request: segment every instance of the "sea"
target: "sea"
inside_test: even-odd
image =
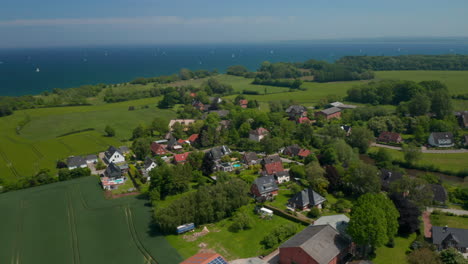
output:
[[[291,42],[240,44],[156,45],[112,46],[12,49],[0,49],[0,96],[11,96],[32,95],[58,88],[64,88],[77,87],[82,85],[103,83],[110,84],[128,82],[138,77],[150,77],[177,73],[182,68],[187,68],[192,70],[203,69],[212,70],[216,69],[220,72],[225,72],[227,67],[234,65],[243,65],[252,70],[256,70],[263,61],[278,62],[292,62],[305,61],[309,59],[324,60],[332,62],[343,56],[352,55],[396,55],[419,54],[468,54],[468,45],[464,43],[433,43],[391,42],[365,43],[342,42],[325,43]]]

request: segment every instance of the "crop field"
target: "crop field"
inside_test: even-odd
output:
[[[468,93],[468,71],[379,71],[375,73],[377,79],[394,79],[405,80],[418,81],[416,82],[427,80],[438,80],[446,84],[452,94],[464,94]]]
[[[163,236],[150,232],[149,223],[151,215],[150,207],[145,206],[145,201],[134,197],[126,197],[113,200],[105,200],[98,184],[98,179],[94,177],[87,177],[76,180],[52,184],[4,194],[0,196],[0,209],[3,215],[9,215],[0,219],[0,231],[3,243],[0,249],[0,263],[45,263],[56,264],[70,263],[74,264],[85,263],[113,263],[117,264],[136,263],[177,263],[182,260],[177,251],[171,247]]]
[[[92,106],[68,107],[33,109],[17,111],[11,116],[0,118],[0,178],[11,182],[21,177],[30,177],[44,167],[55,171],[55,164],[58,159],[63,159],[71,155],[95,154],[106,149],[109,145],[122,146],[131,136],[132,131],[139,123],[149,124],[156,116],[168,120],[176,116],[172,110],[161,110],[156,107],[154,98],[126,102]],[[116,138],[104,137],[104,128],[108,124],[116,130]],[[28,116],[31,120],[21,129],[19,134],[16,133],[16,126]],[[93,130],[62,136],[63,134],[89,128]],[[128,111],[129,105],[135,106],[135,111]],[[149,108],[143,108],[146,104]]]

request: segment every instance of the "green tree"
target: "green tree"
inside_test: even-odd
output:
[[[137,158],[137,159],[142,160],[146,158],[146,157],[150,155],[150,150],[151,140],[148,138],[137,138],[137,139],[133,141],[132,146],[133,153],[134,153]]]
[[[437,90],[432,93],[431,110],[439,119],[443,119],[452,115],[453,108],[452,104],[452,100],[448,90],[444,90],[438,89],[440,90]]]
[[[325,171],[320,165],[318,162],[312,162],[305,166],[305,168],[306,178],[313,190],[319,193],[324,197],[327,193],[327,187],[328,189],[329,182],[325,177]]]
[[[429,112],[429,111],[431,107],[431,101],[429,97],[422,93],[418,93],[420,94],[417,94],[409,101],[408,106],[409,113],[413,116],[419,116],[424,115]]]
[[[355,127],[352,132],[350,136],[348,138],[348,143],[353,147],[354,147],[358,148],[361,153],[365,153],[368,149],[370,144],[374,139],[374,135],[373,135],[372,131],[364,127]]]
[[[352,210],[349,224],[347,230],[348,234],[353,238],[353,241],[364,248],[364,256],[368,253],[366,249],[369,245],[372,251],[377,247],[381,246],[393,239],[397,232],[398,228],[398,220],[399,214],[393,203],[383,194],[372,194],[368,193],[359,197]]]
[[[431,205],[433,200],[434,195],[431,186],[424,180],[420,178],[414,178],[406,176],[403,176],[403,178],[395,181],[390,185],[391,192],[405,195],[409,200],[419,207],[423,207]]]
[[[422,155],[421,148],[416,146],[412,144],[408,144],[410,145],[404,145],[402,149],[404,156],[405,161],[410,164],[414,164],[421,159]]]
[[[158,135],[163,135],[167,133],[169,129],[168,126],[168,122],[160,118],[156,117],[152,122],[150,126],[151,133],[153,136],[155,131]]]
[[[271,154],[277,152],[280,148],[284,146],[284,142],[282,138],[276,137],[270,138],[272,137],[264,137],[266,138],[262,139],[261,144],[263,146],[263,150],[264,150],[266,154]]]
[[[249,214],[244,210],[241,210],[234,215],[232,219],[233,223],[230,228],[235,232],[237,232],[241,230],[244,230],[252,228],[253,224],[253,221]]]
[[[133,130],[132,135],[132,139],[142,138],[143,137],[147,136],[147,131],[143,126],[141,123],[140,125],[139,125]]]
[[[115,130],[111,127],[112,126],[106,125],[105,130],[106,135],[109,137],[114,137],[116,133],[115,134]]]
[[[363,162],[359,161],[351,164],[344,177],[344,181],[347,187],[351,189],[354,193],[358,194],[371,193],[378,193],[381,188],[381,183],[378,169],[374,166]]]
[[[428,248],[421,248],[415,250],[408,255],[407,258],[409,264],[442,264],[442,263],[439,257],[435,252]]]
[[[446,249],[440,252],[440,257],[442,261],[442,263],[447,264],[467,264],[468,262],[468,260],[464,258],[464,256],[454,248],[448,248],[450,249]]]
[[[383,168],[388,168],[392,166],[393,157],[389,150],[385,148],[379,148],[376,154],[375,153],[375,158],[377,166]]]
[[[187,80],[192,79],[194,75],[193,76],[193,72],[188,69],[184,68],[182,68],[179,72],[179,77],[183,80]]]

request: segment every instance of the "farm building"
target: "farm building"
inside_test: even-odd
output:
[[[228,262],[220,255],[216,253],[199,253],[195,255],[180,263],[181,264],[227,264]]]
[[[269,132],[267,129],[266,129],[262,127],[259,128],[258,128],[249,132],[249,139],[254,141],[259,142],[270,133]]]
[[[79,156],[72,156],[68,158],[67,159],[67,163],[66,161],[69,170],[70,170],[78,168],[83,168],[87,167],[87,163],[85,159],[83,157]]]
[[[340,118],[341,116],[341,109],[337,107],[332,107],[330,108],[329,108],[316,112],[315,115],[317,118],[322,116],[323,117],[328,120],[334,118]]]
[[[119,149],[112,146],[110,146],[104,154],[105,154],[105,157],[104,157],[106,164],[115,163],[125,162],[125,158],[123,154]]]
[[[316,220],[315,220],[313,225],[329,225],[331,226],[342,234],[342,235],[347,236],[346,231],[346,229],[350,220],[347,216],[343,214],[338,214],[340,215],[336,215],[322,216]]]
[[[390,143],[399,144],[403,142],[403,140],[400,134],[399,133],[384,131],[385,132],[381,132],[377,140],[379,142],[386,143]]]
[[[436,226],[432,226],[432,243],[436,246],[437,250],[443,250],[449,248],[456,248],[459,252],[464,253],[468,253],[468,229],[454,228]]]
[[[351,247],[351,241],[341,234],[331,226],[327,224],[328,225],[312,225],[308,227],[288,240],[279,247],[279,264],[286,264],[296,263],[304,264],[341,264],[346,262],[350,256],[349,252]]]
[[[314,191],[310,188],[309,189],[305,189],[295,195],[290,199],[289,198],[288,204],[289,206],[295,209],[302,210],[315,207],[320,209],[323,202],[327,201],[324,197]]]
[[[454,141],[453,134],[450,132],[434,132],[432,133],[431,133],[428,139],[428,143],[432,146],[437,147],[453,147],[454,145]]]

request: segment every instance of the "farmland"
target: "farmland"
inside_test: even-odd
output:
[[[95,153],[103,151],[110,145],[120,146],[125,145],[127,140],[131,137],[132,130],[140,123],[149,123],[156,117],[161,117],[168,120],[176,116],[172,110],[161,110],[156,107],[154,98],[119,103],[89,106],[32,109],[19,111],[10,116],[0,118],[0,135],[2,139],[0,143],[0,178],[10,181],[15,181],[18,177],[30,177],[42,168],[48,168],[54,171],[56,161],[72,155],[79,155]],[[104,137],[104,128],[108,124],[116,130],[116,138]],[[31,120],[16,134],[16,126],[27,117]],[[84,129],[93,129],[88,131],[64,136],[60,135]],[[135,106],[135,111],[128,111],[128,106]]]
[[[98,184],[98,179],[94,177],[86,177],[76,180],[52,184],[4,194],[0,198],[0,211],[10,217],[2,217],[0,228],[2,240],[6,242],[0,249],[0,263],[76,263],[123,263],[177,263],[182,260],[179,254],[167,242],[164,237],[150,232],[149,225],[152,208],[145,206],[145,201],[134,197],[127,197],[114,200],[105,200]]]

